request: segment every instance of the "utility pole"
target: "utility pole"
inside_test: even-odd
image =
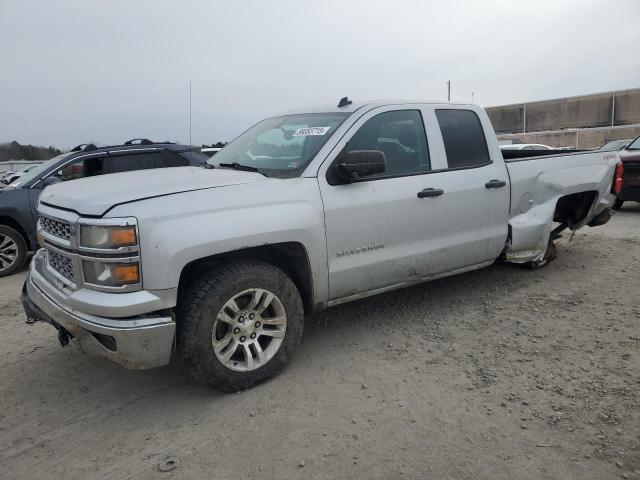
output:
[[[611,112],[612,110],[611,117],[611,126],[614,126],[615,120],[615,107],[616,95],[614,91],[612,98],[612,105]]]
[[[474,102],[475,93],[473,91],[471,94],[472,105]]]
[[[452,100],[451,99],[451,82],[449,79],[446,83],[448,88],[448,101]]]

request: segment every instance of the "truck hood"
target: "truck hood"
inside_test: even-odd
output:
[[[101,216],[114,206],[139,200],[203,189],[215,188],[233,185],[265,181],[269,179],[257,173],[224,169],[208,169],[196,167],[179,167],[175,168],[152,169],[104,175],[51,185],[44,190],[40,197],[40,201],[49,205],[74,211],[81,215]]]

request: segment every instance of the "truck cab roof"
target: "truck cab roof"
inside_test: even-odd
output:
[[[353,101],[345,106],[339,107],[337,103],[331,104],[324,104],[302,107],[282,112],[276,116],[297,114],[328,113],[333,113],[342,112],[353,113],[365,107],[369,110],[374,108],[392,105],[421,104],[425,105],[436,104],[465,105],[470,105],[469,103],[459,102],[435,101],[430,101],[411,99],[393,99],[389,100],[373,100]]]

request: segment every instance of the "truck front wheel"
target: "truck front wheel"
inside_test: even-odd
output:
[[[178,346],[189,374],[199,382],[223,391],[231,392],[246,389],[278,374],[291,359],[298,347],[301,339],[304,317],[303,308],[300,294],[293,282],[284,272],[269,264],[257,261],[238,261],[230,263],[222,263],[200,275],[186,290],[178,312]]]

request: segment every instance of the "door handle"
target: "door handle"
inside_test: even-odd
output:
[[[484,185],[488,189],[492,189],[504,187],[506,185],[506,181],[496,180],[498,179],[493,179],[491,180]]]
[[[434,197],[439,196],[443,194],[445,190],[439,189],[429,188],[425,188],[425,189],[419,192],[418,191],[417,198]]]

